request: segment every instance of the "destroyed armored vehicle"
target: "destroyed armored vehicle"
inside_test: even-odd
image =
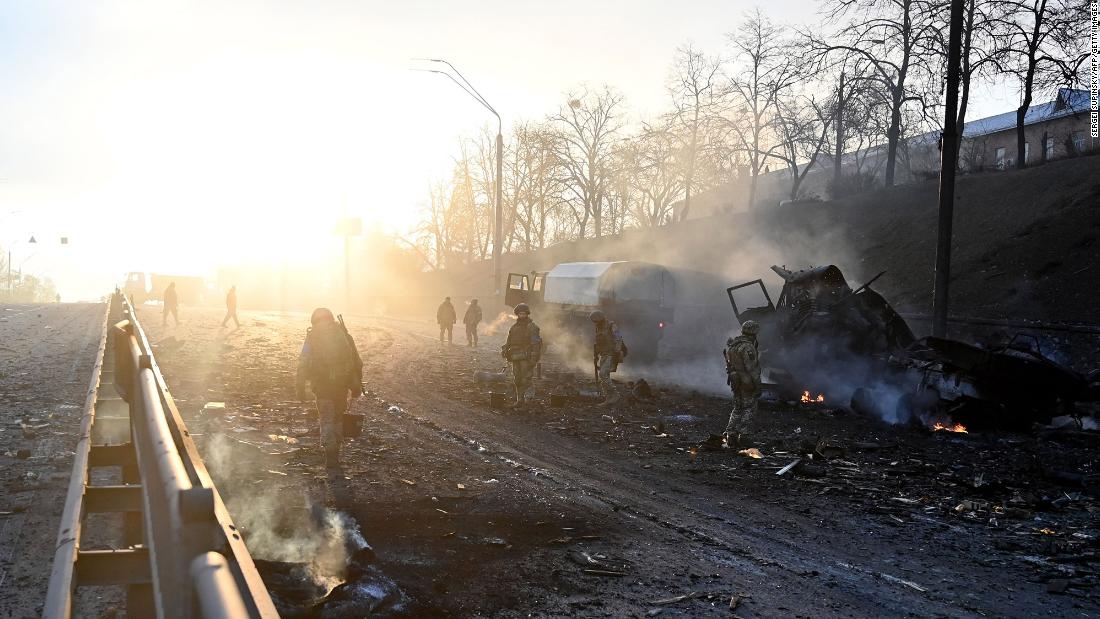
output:
[[[765,384],[782,399],[797,399],[802,391],[824,392],[829,400],[851,401],[851,408],[895,423],[916,422],[930,427],[951,420],[970,426],[1020,426],[1076,412],[1076,403],[1100,400],[1100,375],[1095,371],[1087,377],[1044,356],[1035,337],[1017,335],[1005,346],[987,349],[951,339],[928,337],[917,340],[903,318],[870,286],[882,273],[853,291],[835,265],[795,271],[775,266],[771,268],[785,280],[776,304],[760,279],[726,289],[738,321],[754,320],[761,324],[760,339],[766,373]]]
[[[800,358],[831,358],[853,355],[886,357],[909,346],[916,339],[907,324],[879,293],[869,287],[882,273],[856,289],[849,286],[839,268],[835,264],[796,271],[777,266],[770,267],[785,280],[777,301],[773,302],[762,280],[758,279],[728,288],[727,293],[738,322],[754,320],[761,324],[760,340],[763,348],[773,348],[782,355],[796,351]]]
[[[1049,423],[1053,417],[1064,415],[1078,416],[1078,403],[1100,401],[1100,377],[1095,371],[1085,376],[1052,360],[1043,354],[1038,339],[1031,336],[1016,335],[1003,347],[987,349],[953,340],[929,336],[913,343],[904,353],[890,360],[896,374],[893,382],[906,386],[905,391],[898,399],[892,414],[897,421],[917,421],[929,426],[945,416],[969,426],[1025,427],[1034,422]],[[881,393],[857,393],[853,398],[853,408],[874,408],[879,414],[891,412],[881,410],[890,403],[881,401]]]
[[[650,362],[656,359],[659,343],[665,327],[673,321],[676,287],[672,274],[661,265],[635,261],[561,263],[548,272],[510,273],[504,302],[511,308],[520,302],[530,304],[537,320],[545,331],[559,325],[585,337],[591,337],[590,313],[597,309],[603,310],[618,326],[629,349],[628,362]]]

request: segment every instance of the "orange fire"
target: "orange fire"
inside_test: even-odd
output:
[[[955,423],[950,425],[946,425],[940,422],[936,422],[933,426],[933,431],[947,431],[959,433],[968,433],[968,431],[964,425],[960,423]]]
[[[825,399],[823,394],[818,394],[815,399],[811,396],[810,391],[806,390],[803,393],[801,397],[801,403],[823,403]]]

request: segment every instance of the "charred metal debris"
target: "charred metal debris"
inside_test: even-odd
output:
[[[1100,370],[1083,374],[1045,355],[1037,337],[1019,332],[1001,347],[984,347],[952,339],[930,337],[917,338],[903,317],[871,286],[884,271],[853,290],[835,264],[795,271],[775,265],[771,269],[783,279],[782,290],[774,303],[762,278],[729,287],[727,293],[738,322],[754,320],[761,324],[760,339],[767,367],[765,384],[777,399],[813,401],[812,397],[849,400],[851,409],[897,423],[912,422],[949,429],[959,423],[977,427],[1025,427],[1033,423],[1047,424],[1059,416],[1071,416],[1080,427],[1083,408],[1100,400]]]

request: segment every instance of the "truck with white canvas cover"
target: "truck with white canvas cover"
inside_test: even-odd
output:
[[[676,290],[674,278],[667,268],[660,265],[635,261],[577,262],[559,264],[549,271],[536,271],[530,274],[510,273],[504,302],[512,307],[521,302],[531,305],[537,321],[541,315],[547,318],[544,328],[559,323],[587,337],[592,337],[588,316],[593,310],[601,309],[619,326],[629,350],[629,361],[650,362],[656,358],[663,329],[673,321]]]

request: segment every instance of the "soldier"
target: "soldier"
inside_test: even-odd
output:
[[[515,408],[523,408],[525,399],[533,396],[532,378],[534,369],[539,360],[542,350],[542,340],[539,327],[530,318],[530,309],[526,303],[519,303],[514,309],[516,321],[509,330],[507,341],[501,348],[501,355],[511,363],[516,393]]]
[[[239,328],[240,324],[237,315],[237,298],[235,285],[229,289],[226,298],[226,302],[227,312],[221,325],[222,327],[226,326],[231,317],[234,322],[236,327]]]
[[[470,304],[465,313],[463,321],[466,329],[466,334],[468,346],[476,347],[478,343],[478,324],[482,321],[483,317],[482,309],[478,303],[477,299],[473,299]]]
[[[440,342],[442,343],[444,339],[444,333],[446,333],[448,343],[452,343],[453,331],[453,327],[457,320],[455,309],[451,302],[450,297],[446,297],[444,301],[437,309],[437,320],[440,330]]]
[[[595,331],[595,336],[593,348],[593,360],[600,389],[605,398],[601,405],[609,405],[617,402],[622,398],[610,377],[611,373],[617,370],[617,366],[623,359],[625,352],[625,345],[622,337],[615,323],[606,319],[605,313],[600,310],[595,310],[590,315],[590,320],[594,323]]]
[[[732,390],[733,402],[731,414],[723,436],[727,446],[740,445],[748,442],[745,433],[757,410],[757,401],[761,391],[759,349],[756,335],[759,331],[759,323],[747,319],[741,326],[741,335],[729,339],[724,353],[729,384]]]
[[[326,469],[338,468],[343,426],[343,414],[348,410],[349,394],[353,400],[362,393],[362,361],[353,339],[327,308],[316,308],[311,315],[311,325],[300,353],[296,384],[299,400],[306,400],[305,386],[308,381],[315,396],[319,420],[321,441],[325,454]]]
[[[171,314],[177,327],[179,325],[178,312],[179,300],[175,282],[171,282],[164,291],[163,296],[163,326],[168,326],[168,315]]]

